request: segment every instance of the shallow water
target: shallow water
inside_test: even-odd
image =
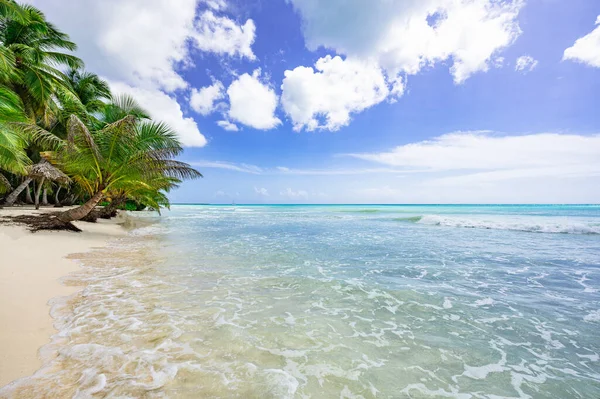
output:
[[[83,292],[69,299],[56,299],[53,311],[60,332],[44,350],[45,366],[34,376],[0,390],[0,397],[159,398],[237,397],[251,398],[600,398],[600,206],[177,206],[151,226],[137,230],[107,249],[79,256],[85,268],[67,279],[68,284],[85,285]]]

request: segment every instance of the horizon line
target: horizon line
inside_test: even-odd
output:
[[[182,202],[180,203],[173,203],[170,205],[193,205],[216,206],[294,206],[501,206],[555,206],[559,205],[566,206],[600,206],[600,203],[230,203]]]

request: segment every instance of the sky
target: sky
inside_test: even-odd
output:
[[[35,0],[31,2],[76,42],[87,69],[108,80],[114,93],[131,93],[152,116],[174,127],[186,149],[181,157],[203,173],[204,179],[187,182],[168,196],[177,203],[600,203],[600,2],[596,0],[60,0]]]

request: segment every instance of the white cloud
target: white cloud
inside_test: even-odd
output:
[[[217,102],[225,97],[225,89],[223,85],[220,81],[215,81],[212,85],[203,87],[199,90],[193,88],[191,92],[190,103],[191,108],[202,115],[206,116],[213,112],[216,108]]]
[[[501,68],[504,66],[505,58],[501,56],[497,56],[499,57],[495,57],[492,61],[493,66],[496,68]]]
[[[217,121],[217,125],[221,127],[225,130],[228,131],[239,131],[239,129],[237,125],[226,120],[219,120],[221,121]]]
[[[263,188],[254,187],[254,193],[262,197],[268,197],[270,196],[267,189],[263,187]]]
[[[256,69],[251,76],[246,73],[242,75],[230,85],[227,91],[230,103],[230,108],[228,115],[231,119],[256,129],[267,130],[275,127],[282,122],[275,116],[275,112],[278,102],[278,98],[273,89],[260,80],[260,69]]]
[[[295,191],[290,188],[288,188],[280,192],[280,196],[293,200],[303,199],[307,199],[309,195],[308,194],[305,190],[301,190]]]
[[[188,163],[193,166],[208,168],[222,169],[252,174],[261,174],[263,171],[263,169],[257,166],[243,163],[239,164],[229,162],[219,161],[208,161],[201,160],[197,161],[192,161]]]
[[[527,55],[523,55],[523,56],[518,57],[516,61],[515,68],[516,71],[522,71],[523,73],[527,73],[532,71],[537,65],[538,63],[539,62],[532,57]]]
[[[250,60],[256,59],[251,47],[255,39],[255,32],[256,28],[253,20],[249,19],[243,25],[239,25],[233,20],[223,16],[218,16],[208,9],[197,20],[193,36],[193,40],[197,48],[203,51],[232,56],[246,57]]]
[[[79,0],[74,2],[66,0],[33,0],[32,3],[46,13],[48,18],[67,33],[79,46],[78,53],[84,60],[89,69],[114,81],[123,81],[134,86],[159,87],[167,91],[184,88],[188,85],[175,69],[177,64],[186,62],[188,57],[186,42],[193,28],[196,0],[181,0],[175,8],[170,0],[131,0],[127,1],[113,0]],[[168,29],[157,29],[157,27],[168,27]]]
[[[600,14],[596,20],[597,27],[590,33],[576,40],[573,46],[568,48],[564,51],[563,60],[570,60],[586,64],[591,66],[600,68]]]
[[[375,61],[393,76],[400,72],[416,74],[424,67],[452,59],[451,72],[456,83],[461,83],[474,73],[488,70],[494,55],[514,42],[520,33],[517,17],[524,2],[520,0],[495,1],[491,0],[410,0],[400,1],[378,0],[369,1],[355,0],[351,1],[333,0],[325,2],[318,0],[290,0],[302,16],[305,38],[309,49],[326,48],[335,50],[339,54]]]
[[[193,118],[185,117],[178,102],[172,97],[160,90],[152,88],[147,88],[133,87],[121,82],[110,82],[110,87],[114,94],[119,94],[123,93],[131,95],[139,102],[142,107],[148,111],[153,119],[164,122],[174,129],[183,145],[191,147],[204,147],[207,143],[205,136],[201,134]]]
[[[204,0],[204,2],[208,7],[217,11],[221,11],[227,8],[227,3],[223,0]]]
[[[292,121],[296,131],[305,128],[310,131],[317,129],[337,130],[350,122],[350,115],[368,108],[385,100],[392,90],[398,95],[402,94],[403,88],[401,80],[396,79],[393,86],[389,84],[382,70],[375,64],[336,57],[327,56],[317,60],[314,71],[311,67],[298,67],[293,70],[287,70],[281,87],[282,91],[281,101],[284,109]],[[323,118],[325,122],[319,122],[319,117]]]
[[[421,171],[440,172],[450,171],[489,172],[497,173],[496,178],[503,175],[508,179],[537,176],[569,177],[574,175],[581,176],[586,174],[595,175],[600,169],[600,135],[585,136],[579,135],[546,133],[515,136],[498,136],[480,132],[458,132],[440,136],[431,140],[403,145],[386,152],[376,153],[350,154],[354,157],[399,168],[416,169]]]

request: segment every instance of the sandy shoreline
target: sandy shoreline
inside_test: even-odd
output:
[[[49,341],[54,331],[48,303],[51,298],[73,294],[78,288],[63,286],[58,280],[78,268],[77,262],[66,258],[69,254],[85,252],[105,245],[112,239],[126,234],[126,230],[117,223],[123,222],[117,218],[109,221],[99,220],[97,224],[81,222],[76,224],[84,231],[80,233],[63,231],[30,233],[24,226],[0,224],[0,388],[16,379],[33,374],[41,365],[38,355],[38,349]],[[0,217],[35,213],[34,209],[30,207],[0,209]],[[45,208],[38,212],[57,211],[53,208]]]

